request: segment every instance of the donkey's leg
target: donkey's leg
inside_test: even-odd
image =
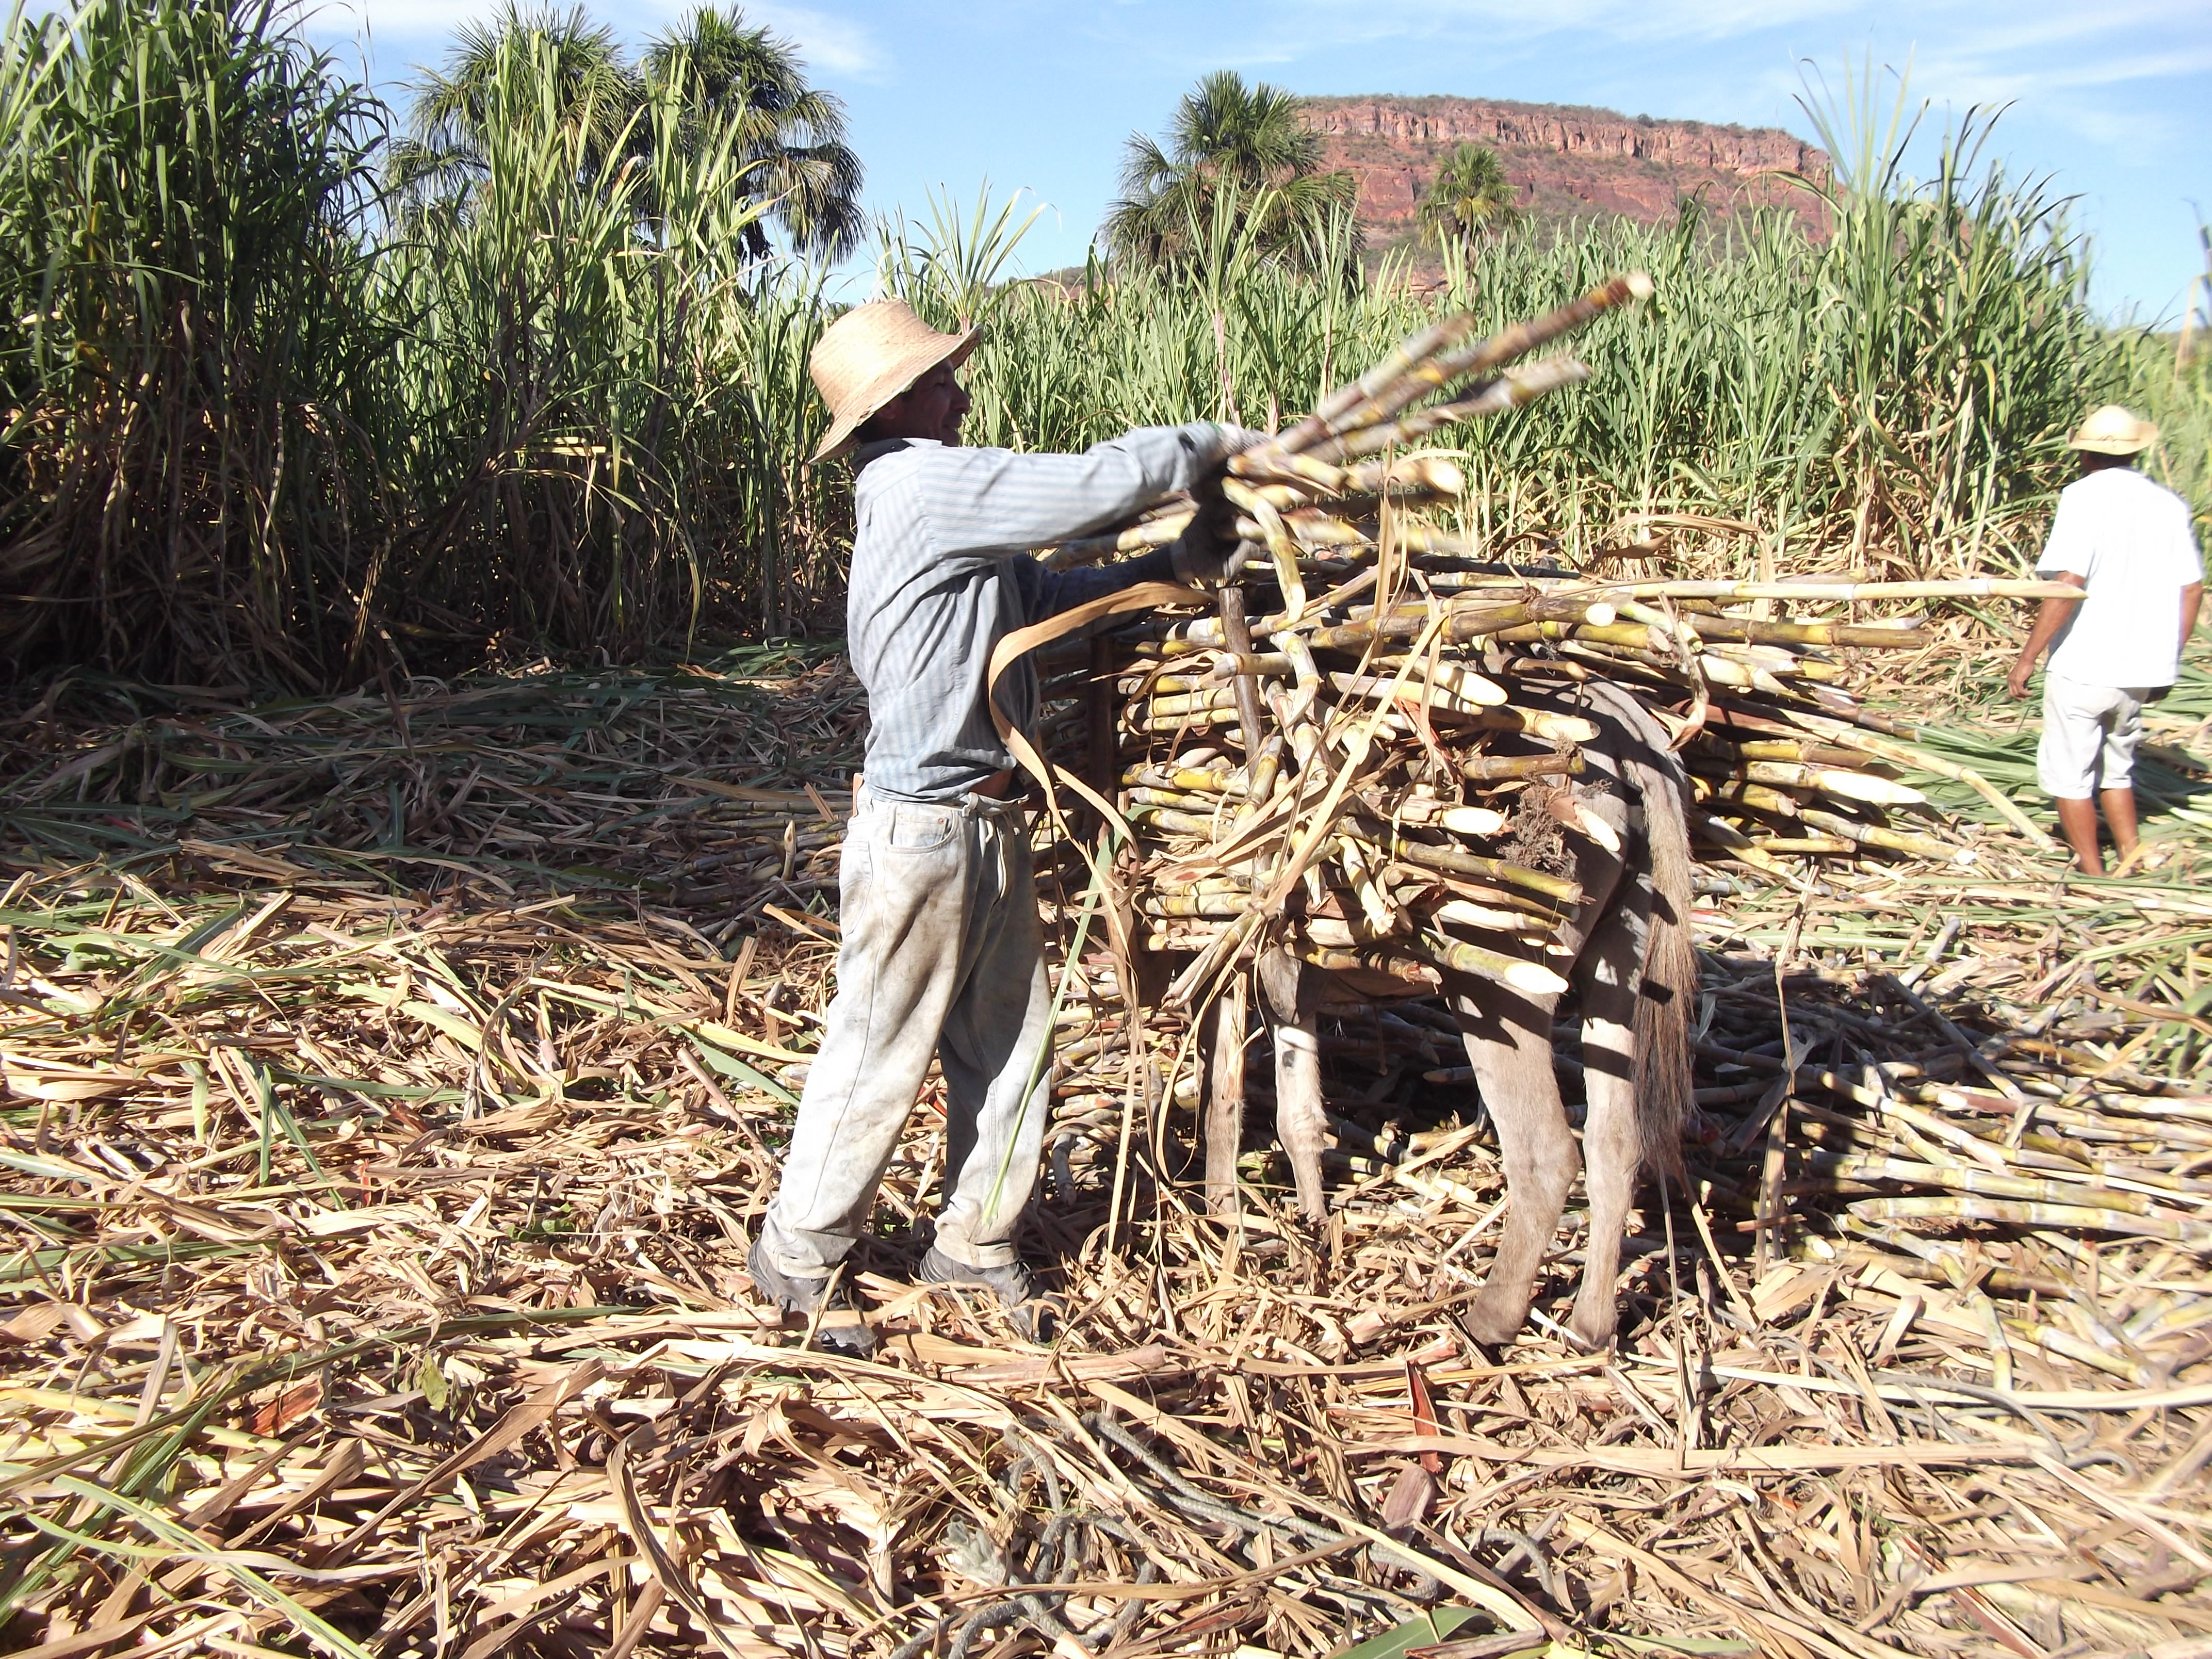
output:
[[[1575,1340],[1591,1350],[1606,1347],[1613,1339],[1618,1319],[1615,1285],[1626,1222],[1641,1158],[1636,1096],[1633,1022],[1651,900],[1650,888],[1641,878],[1621,882],[1612,909],[1601,919],[1583,949],[1576,973],[1583,1012],[1583,1035],[1587,1109],[1582,1146],[1589,1210],[1586,1265],[1569,1325]]]
[[[1308,1219],[1318,1223],[1327,1218],[1320,1160],[1329,1127],[1322,1088],[1315,1009],[1316,1000],[1306,967],[1285,951],[1273,949],[1261,956],[1257,972],[1274,1040],[1279,1137],[1291,1166],[1300,1206]]]
[[[1206,1198],[1209,1210],[1218,1216],[1237,1213],[1237,1164],[1241,1145],[1245,1094],[1245,1052],[1248,1031],[1247,979],[1242,972],[1233,973],[1214,1010],[1206,1102],[1203,1123]]]
[[[1551,1026],[1556,997],[1524,995],[1487,983],[1480,997],[1455,996],[1455,1005],[1477,1025],[1463,1038],[1482,1096],[1499,1139],[1510,1200],[1503,1237],[1482,1291],[1462,1320],[1471,1337],[1486,1346],[1508,1343],[1525,1322],[1542,1255],[1556,1231],[1580,1158],[1565,1113],[1553,1070]]]
[[[1567,1121],[1553,1066],[1553,1023],[1556,996],[1525,996],[1486,981],[1477,994],[1454,997],[1462,1012],[1474,1017],[1465,1042],[1486,1105],[1498,1130],[1510,1200],[1504,1236],[1484,1290],[1464,1320],[1470,1334],[1486,1345],[1509,1342],[1526,1320],[1543,1255],[1555,1234],[1583,1155]],[[1623,867],[1617,855],[1594,842],[1581,844],[1576,870],[1585,896],[1574,921],[1560,933],[1561,944],[1579,961],[1613,908]],[[1598,786],[1577,792],[1584,809],[1625,826],[1627,811],[1614,793]]]

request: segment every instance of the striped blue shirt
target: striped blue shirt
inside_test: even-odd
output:
[[[1032,454],[902,439],[863,446],[856,454],[856,530],[848,601],[848,654],[870,699],[865,770],[870,793],[917,802],[952,802],[1013,763],[985,704],[989,656],[997,641],[1019,628],[1146,579],[1171,579],[1166,550],[1123,564],[1054,573],[1028,553],[1102,528],[1173,491],[1191,487],[1227,453],[1223,428],[1197,422],[1185,427],[1138,429],[1079,455]],[[1038,698],[1035,669],[1024,660],[1000,684],[1000,707],[1018,729],[1032,727]]]

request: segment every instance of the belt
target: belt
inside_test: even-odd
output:
[[[904,805],[958,812],[967,816],[1009,817],[1024,812],[1031,804],[1025,793],[1011,793],[1002,798],[988,794],[979,788],[947,800],[914,801],[877,794],[863,787],[856,792],[855,810],[870,804],[888,807]]]

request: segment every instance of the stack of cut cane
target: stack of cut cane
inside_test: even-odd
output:
[[[2039,842],[2045,839],[1994,790],[1921,750],[1845,690],[1838,650],[1925,646],[1918,617],[1879,624],[1769,616],[1838,602],[2041,595],[2043,584],[1999,580],[1880,584],[1593,580],[1571,571],[1504,568],[1449,520],[1465,489],[1460,468],[1421,441],[1583,381],[1589,369],[1564,355],[1518,363],[1528,353],[1652,292],[1641,274],[1611,279],[1559,310],[1477,340],[1468,314],[1426,328],[1273,441],[1234,458],[1224,487],[1250,560],[1212,605],[1159,612],[1089,647],[1047,650],[1047,694],[1091,699],[1060,720],[1059,763],[1109,792],[1127,830],[1139,947],[1174,955],[1166,1009],[1194,1009],[1240,958],[1274,943],[1381,1002],[1427,998],[1449,969],[1537,993],[1564,989],[1557,933],[1580,902],[1571,842],[1613,834],[1578,806],[1573,786],[1595,727],[1563,704],[1573,683],[1603,678],[1638,698],[1672,735],[1692,780],[1694,832],[1706,854],[1774,872],[1790,857],[1961,859],[1971,855],[1896,770],[1951,771]],[[1182,532],[1194,508],[1185,499],[1047,556],[1060,568],[1166,544]],[[1063,1097],[1087,1121],[1118,1091],[1119,1045],[1103,1030],[1061,1049]]]

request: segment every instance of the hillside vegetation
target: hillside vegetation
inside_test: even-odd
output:
[[[470,190],[410,211],[390,195],[382,146],[398,118],[258,7],[94,0],[69,27],[17,18],[0,43],[0,109],[13,136],[0,179],[0,648],[11,678],[79,664],[191,684],[353,685],[386,669],[463,667],[508,647],[639,656],[684,649],[702,634],[771,635],[834,626],[842,607],[843,477],[803,464],[824,423],[804,362],[833,304],[805,265],[754,257],[763,203],[744,187],[743,136],[663,83],[627,113],[622,165],[594,165],[604,137],[555,95],[560,67],[541,41],[509,36],[484,70],[479,178]],[[1792,569],[2014,570],[2067,471],[2062,433],[2086,406],[2115,397],[2149,408],[2168,433],[2154,467],[2206,505],[2205,370],[2177,377],[2168,347],[2102,325],[2086,306],[2087,253],[2049,188],[1979,164],[1972,126],[1929,182],[1871,141],[1838,163],[1825,240],[1780,210],[1713,227],[1692,211],[1658,228],[1609,219],[1502,235],[1450,251],[1442,286],[1418,292],[1395,264],[1362,282],[1346,250],[1318,246],[1308,276],[1215,216],[1191,258],[1169,271],[1091,267],[1079,283],[1006,283],[1013,221],[987,208],[881,229],[878,281],[937,319],[989,325],[972,368],[975,442],[1079,447],[1135,423],[1221,416],[1263,425],[1298,410],[1442,307],[1470,306],[1489,320],[1538,312],[1611,270],[1648,267],[1661,293],[1650,314],[1595,330],[1583,348],[1599,378],[1576,398],[1462,438],[1472,459],[1467,522],[1497,548],[1587,561],[1611,550]]]
[[[1819,222],[1821,205],[1796,181],[1824,179],[1830,169],[1826,153],[1785,131],[1653,118],[1592,107],[1450,96],[1369,95],[1299,100],[1301,119],[1320,141],[1326,166],[1351,172],[1358,182],[1359,222],[1370,246],[1401,246],[1414,240],[1422,196],[1459,147],[1473,143],[1498,156],[1519,209],[1531,217],[1557,221],[1607,212],[1655,224],[1672,219],[1686,197],[1722,216],[1740,216],[1762,207],[1791,205]]]

